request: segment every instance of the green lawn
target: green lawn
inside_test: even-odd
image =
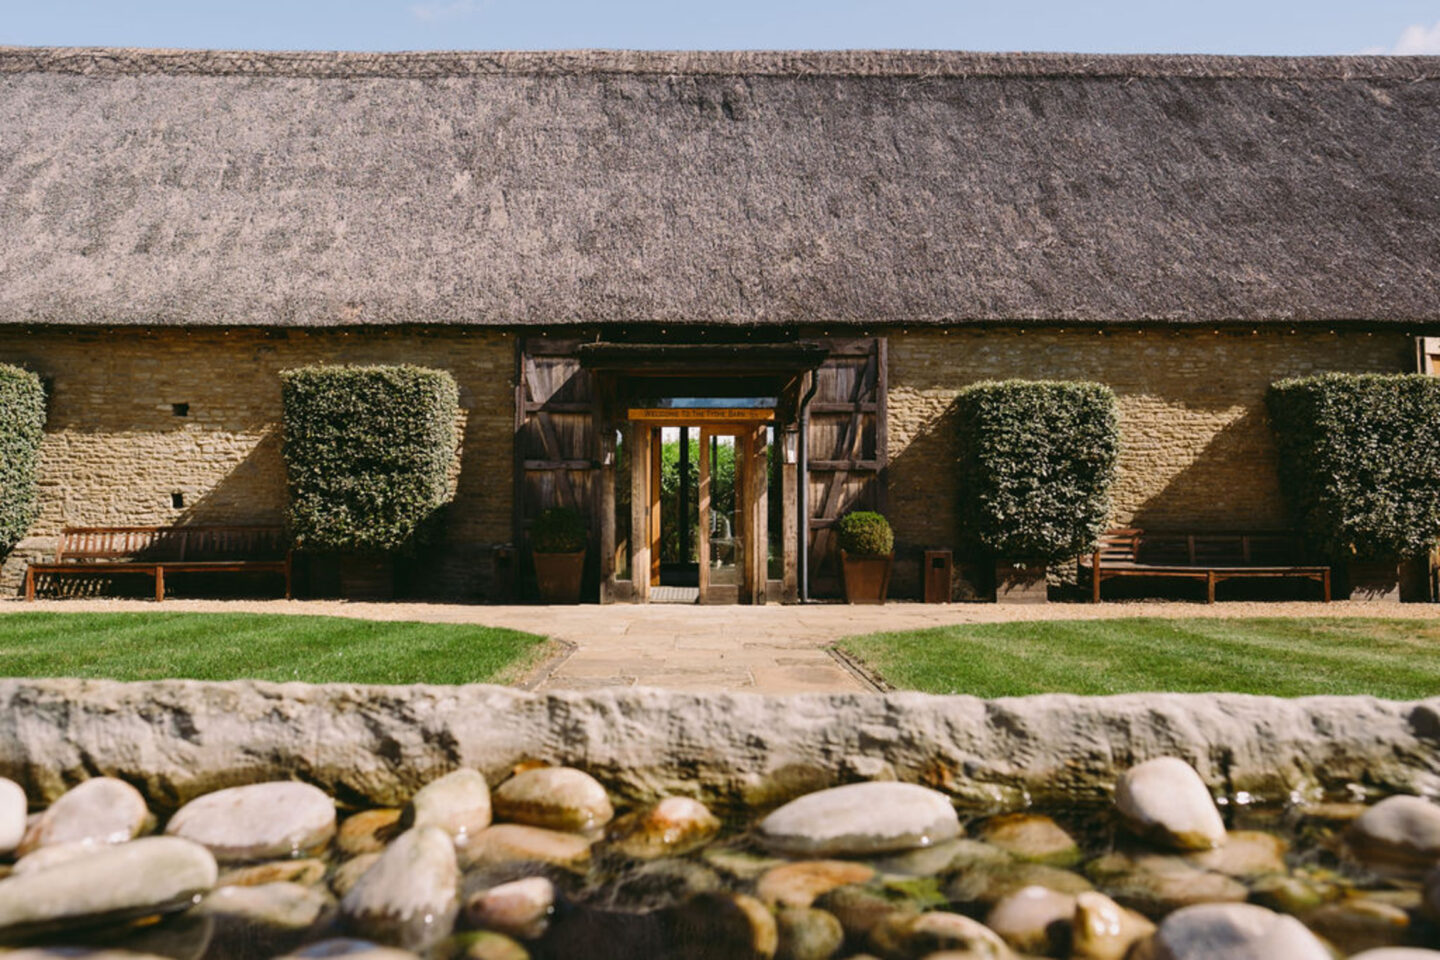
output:
[[[149,680],[172,678],[227,680],[247,678],[281,681],[373,683],[377,684],[511,682],[520,679],[549,653],[552,645],[543,637],[512,630],[470,625],[372,621],[334,617],[242,614],[153,613],[29,613],[0,615],[0,677],[71,677]]]
[[[1022,622],[958,626],[846,638],[836,645],[897,688],[992,697],[1054,692],[1104,694],[1151,691],[1224,691],[1285,696],[1328,694],[1367,694],[1399,700],[1440,695],[1440,621],[1368,619],[1177,619],[1135,618],[1110,620]]]

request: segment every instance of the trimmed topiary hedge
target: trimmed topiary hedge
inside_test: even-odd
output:
[[[431,522],[448,498],[449,474],[457,442],[455,426],[459,390],[448,372],[409,366],[312,366],[282,372],[283,446],[290,496],[288,519],[297,545],[319,551],[378,554],[398,552],[425,538]]]
[[[883,515],[870,511],[854,511],[843,516],[836,522],[836,533],[839,546],[848,554],[858,557],[883,557],[893,553],[894,540],[891,526]]]
[[[38,513],[38,490],[37,481],[39,452],[46,415],[46,398],[41,379],[33,372],[0,363],[0,553],[9,551],[26,533]]]
[[[1328,374],[1273,383],[1268,393],[1267,403],[1279,450],[1280,481],[1298,527],[1309,547],[1334,560],[1389,561],[1425,555],[1440,537],[1440,378],[1417,374],[1385,375]]]
[[[1119,447],[1117,405],[1113,392],[1103,384],[1082,382],[1016,381],[978,383],[962,392],[958,399],[960,455],[961,534],[967,548],[1007,559],[1057,561],[1089,552],[1106,527]]]

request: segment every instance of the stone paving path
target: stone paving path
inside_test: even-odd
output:
[[[1151,601],[1004,607],[992,604],[929,605],[901,602],[873,607],[822,604],[751,607],[705,607],[667,604],[596,606],[496,606],[402,602],[166,600],[162,607],[148,601],[88,599],[35,602],[0,601],[0,615],[30,611],[85,612],[94,611],[243,612],[348,616],[367,619],[482,624],[520,629],[555,637],[574,647],[541,678],[537,690],[584,689],[611,686],[655,686],[690,691],[740,690],[765,693],[870,691],[871,687],[824,648],[839,637],[888,630],[916,629],[958,623],[1092,619],[1137,616],[1169,617],[1356,616],[1440,620],[1440,604],[1318,603],[1222,603],[1214,605]]]

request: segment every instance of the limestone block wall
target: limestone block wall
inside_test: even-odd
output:
[[[42,514],[29,536],[4,562],[0,590],[14,591],[27,560],[52,553],[57,532],[66,524],[279,523],[286,495],[279,451],[279,370],[311,363],[413,363],[450,370],[460,386],[465,433],[445,542],[422,577],[435,592],[458,598],[483,598],[490,583],[490,547],[511,538],[514,335],[505,331],[433,328],[393,330],[0,330],[0,361],[28,366],[46,378],[52,393],[41,467]],[[1287,524],[1262,397],[1275,379],[1330,370],[1395,372],[1415,369],[1415,339],[1404,332],[1262,330],[1038,330],[970,329],[889,332],[889,512],[897,534],[896,595],[917,593],[919,550],[956,542],[955,395],[968,384],[989,378],[1093,379],[1112,385],[1120,398],[1123,447],[1113,521],[1159,527],[1204,529],[1273,528]]]
[[[1170,529],[1274,529],[1289,525],[1279,490],[1275,450],[1264,406],[1265,388],[1276,379],[1328,371],[1406,372],[1415,370],[1415,337],[1401,332],[1249,330],[1030,330],[1008,329],[892,332],[889,341],[889,510],[897,538],[896,595],[917,591],[919,549],[955,544],[958,499],[955,396],[967,384],[990,379],[1089,379],[1114,388],[1120,403],[1122,446],[1112,522]]]
[[[450,370],[460,387],[463,430],[455,497],[430,579],[436,590],[463,597],[481,596],[488,585],[490,546],[510,539],[513,444],[513,337],[505,332],[461,330],[291,331],[240,330],[0,330],[0,361],[21,364],[45,377],[51,398],[40,469],[41,513],[28,538],[6,559],[0,589],[14,591],[27,559],[50,552],[62,526],[193,523],[280,523],[285,505],[285,479],[280,453],[280,370],[313,363],[410,363]]]

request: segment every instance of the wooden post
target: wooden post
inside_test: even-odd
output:
[[[650,505],[650,428],[642,423],[631,423],[631,435],[631,572],[635,601],[647,603],[650,593],[650,531],[649,527]]]
[[[876,508],[882,514],[888,513],[889,506],[888,497],[888,342],[886,337],[877,337],[875,342],[876,360],[875,401],[876,405],[875,424],[876,449],[875,456],[877,465],[875,498]]]
[[[739,553],[737,575],[739,582],[738,600],[742,603],[758,603],[754,588],[754,563],[757,552],[754,536],[755,532],[754,518],[756,502],[753,493],[755,446],[753,430],[744,430],[735,436],[735,471],[734,478],[737,511],[736,524],[737,549]]]
[[[611,460],[607,463],[602,460],[598,488],[598,504],[600,564],[600,604],[609,604],[615,601],[616,566],[615,561],[616,537],[616,461],[618,457],[613,436],[613,426],[601,423],[597,429],[602,459],[608,449]],[[604,436],[599,436],[601,430],[606,432]]]
[[[766,426],[758,425],[749,434],[748,444],[750,448],[748,460],[750,494],[748,498],[751,515],[749,526],[752,579],[752,603],[763,605],[766,601],[766,585],[768,574],[768,483],[767,456],[771,452],[765,442]]]
[[[797,603],[799,599],[798,563],[799,555],[798,518],[798,465],[793,463],[783,463],[781,468],[782,490],[782,597],[784,603]],[[783,439],[780,446],[783,451]]]
[[[688,523],[689,507],[690,509],[688,480],[690,467],[689,450],[689,428],[682,425],[679,429],[679,441],[678,472],[679,476],[678,495],[678,534],[679,550],[678,563],[687,564],[691,545],[690,541],[691,533]]]
[[[524,491],[525,482],[523,438],[527,414],[527,393],[524,370],[525,337],[516,337],[513,374],[515,405],[514,425],[512,436],[512,529],[514,576],[512,601],[520,598],[523,591],[523,579],[521,575],[525,553],[524,519],[525,515]]]
[[[648,431],[650,436],[648,501],[650,510],[649,519],[649,535],[648,540],[650,555],[649,580],[652,586],[660,586],[662,555],[661,543],[662,533],[662,504],[663,434],[659,428],[652,428]]]
[[[711,485],[712,466],[711,457],[711,435],[708,429],[702,427],[699,432],[699,450],[700,454],[698,494],[699,540],[697,547],[698,575],[699,596],[701,603],[709,602],[711,590],[709,580],[710,537]]]
[[[765,561],[769,556],[770,546],[765,534],[765,512],[769,499],[765,494],[765,427],[758,426],[751,430],[745,446],[749,446],[750,475],[746,477],[750,492],[750,516],[746,527],[750,532],[750,575],[750,603],[765,603]]]
[[[598,600],[602,604],[614,603],[615,563],[615,473],[618,457],[614,426],[610,421],[614,383],[610,377],[591,375],[591,392],[590,452],[594,466],[590,508],[592,548],[598,552]]]

